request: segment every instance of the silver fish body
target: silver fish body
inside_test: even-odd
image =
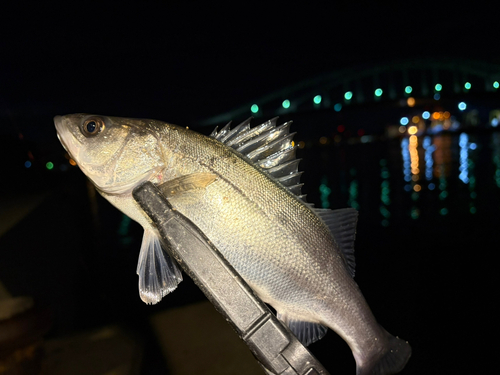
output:
[[[215,176],[214,180],[204,188],[197,188],[168,197],[171,204],[201,229],[263,301],[274,307],[282,320],[289,323],[306,322],[327,326],[340,335],[349,345],[356,360],[358,374],[387,374],[401,371],[412,352],[407,343],[388,334],[376,321],[349,270],[345,256],[339,247],[339,243],[318,213],[248,157],[222,142],[181,127],[153,120],[142,120],[100,116],[103,128],[96,134],[91,134],[83,127],[92,115],[78,114],[55,118],[55,123],[61,142],[104,197],[150,232],[156,231],[150,221],[131,196],[132,189],[146,179],[159,184],[184,176],[207,173]]]

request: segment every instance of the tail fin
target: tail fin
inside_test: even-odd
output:
[[[401,371],[405,366],[411,355],[411,348],[408,342],[393,336],[386,332],[388,342],[385,353],[373,360],[363,364],[363,367],[357,369],[357,375],[386,375],[395,374]]]

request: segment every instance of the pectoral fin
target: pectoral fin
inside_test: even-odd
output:
[[[176,289],[177,285],[182,281],[182,275],[176,263],[162,248],[158,236],[151,230],[145,230],[138,261],[137,272],[139,276],[139,287],[140,297],[146,304],[155,304],[161,300],[165,295]]]
[[[158,185],[158,187],[162,192],[166,198],[170,198],[179,194],[189,191],[197,189],[204,189],[209,185],[216,180],[217,176],[215,174],[207,172],[201,172],[199,173],[194,173],[186,175],[173,179],[162,184]]]
[[[319,340],[326,334],[328,329],[324,326],[318,323],[311,322],[299,320],[291,318],[284,314],[277,312],[277,316],[283,323],[287,324],[290,329],[301,343],[306,346]]]

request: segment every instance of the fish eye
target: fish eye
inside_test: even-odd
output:
[[[98,117],[91,117],[84,121],[84,122],[82,126],[82,131],[85,136],[88,137],[94,136],[98,134],[104,129],[105,125],[104,121],[102,118]]]

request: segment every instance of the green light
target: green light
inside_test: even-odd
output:
[[[290,107],[290,101],[287,99],[283,101],[282,104],[283,108],[287,109],[288,108]]]
[[[334,110],[337,112],[338,112],[342,109],[342,105],[340,103],[336,103],[334,106]]]
[[[448,210],[447,208],[443,208],[440,210],[440,214],[443,215],[443,216],[448,214]]]
[[[470,82],[466,82],[464,85],[464,86],[466,90],[470,90],[471,86],[471,83]]]
[[[322,100],[322,99],[321,95],[316,95],[313,100],[315,104],[320,104]]]
[[[54,164],[52,162],[48,162],[46,163],[46,167],[48,170],[52,170],[54,168]]]
[[[375,96],[380,97],[382,95],[383,91],[381,88],[377,88],[375,91]]]
[[[493,82],[493,86],[496,90],[497,89],[500,87],[500,83],[498,81],[494,81],[496,82]]]
[[[405,88],[405,92],[406,94],[410,94],[412,91],[413,90],[411,86],[406,86]]]
[[[441,91],[442,89],[442,85],[438,83],[438,84],[435,85],[435,90],[437,91]]]
[[[344,94],[344,98],[347,100],[351,100],[353,95],[354,94],[350,91],[348,91]]]
[[[251,112],[253,113],[257,113],[259,110],[259,108],[257,104],[253,104],[251,107]]]

